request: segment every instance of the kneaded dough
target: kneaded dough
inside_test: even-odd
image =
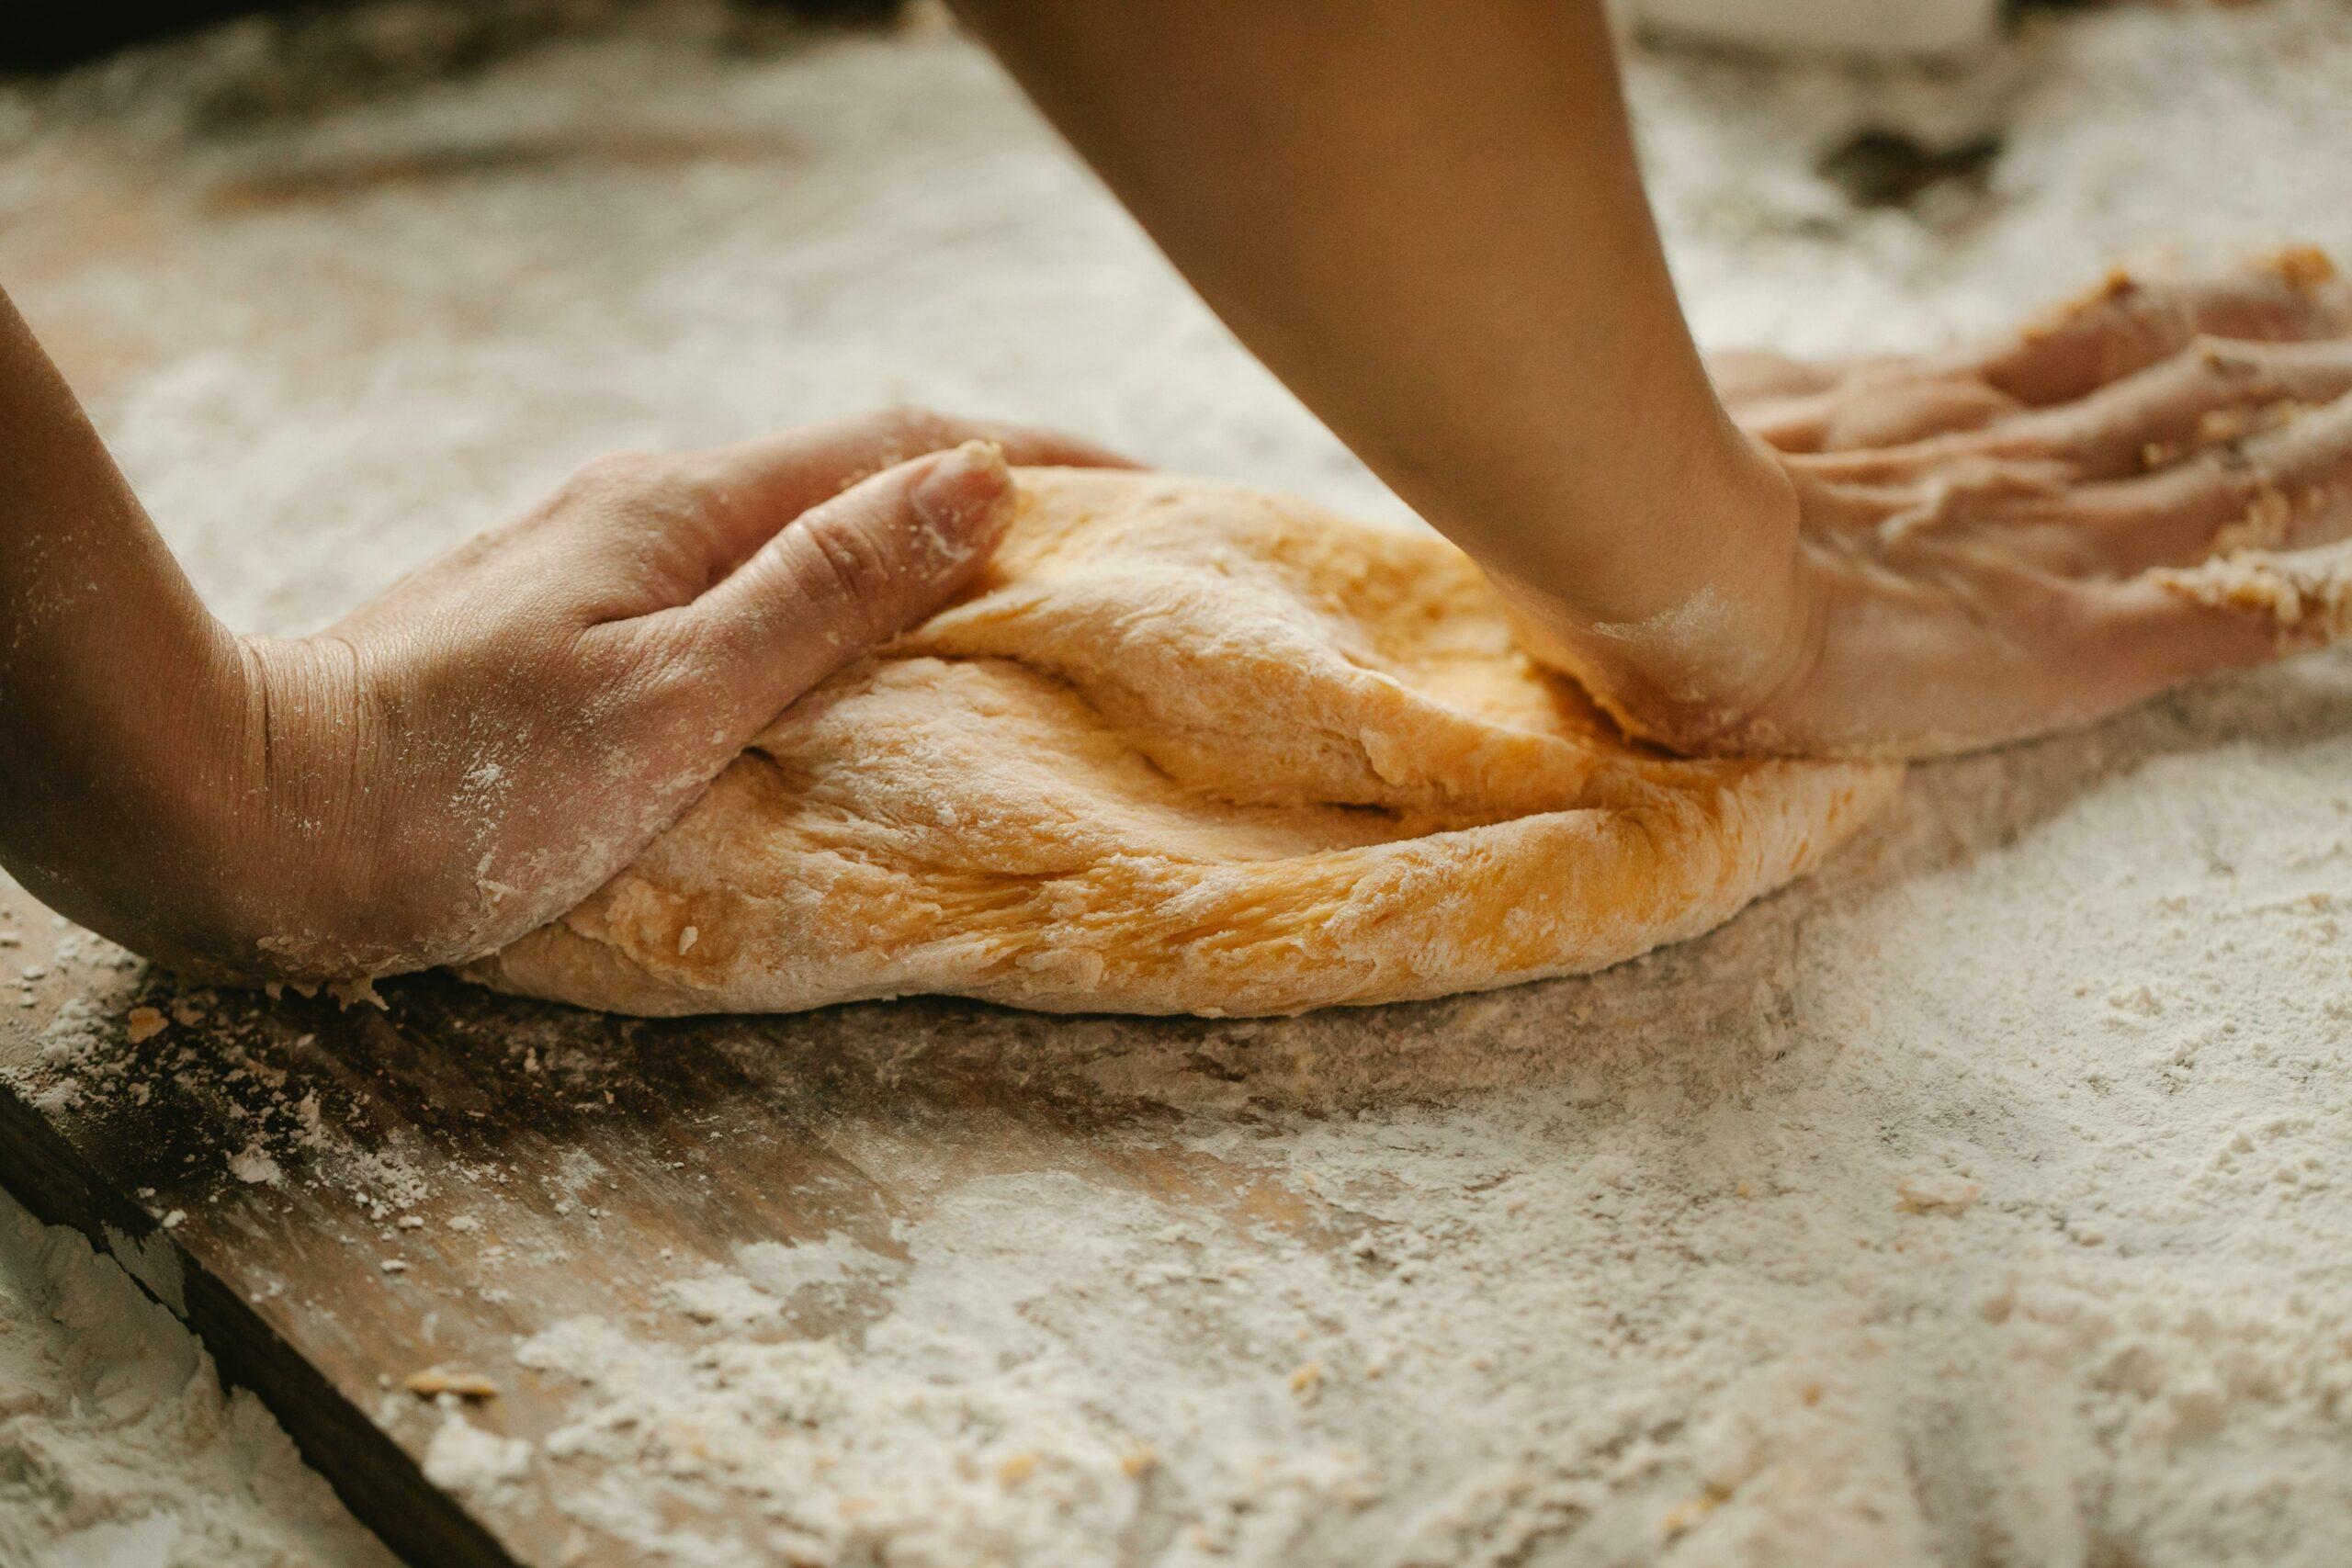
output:
[[[625,1012],[779,1011],[912,993],[945,993],[1035,1010],[1255,1015],[1424,998],[1595,969],[1707,930],[1814,863],[1892,795],[1900,770],[1882,765],[1679,760],[1622,739],[1578,690],[1519,652],[1498,601],[1466,557],[1433,536],[1353,524],[1296,501],[1188,479],[1125,472],[1020,469],[1017,517],[977,592],[800,699],[722,773],[707,796],[587,902],[468,971],[502,989]]]

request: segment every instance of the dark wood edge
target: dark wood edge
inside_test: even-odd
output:
[[[225,1381],[252,1390],[275,1415],[307,1461],[323,1476],[353,1515],[415,1568],[520,1568],[515,1560],[450,1496],[426,1480],[417,1461],[340,1393],[228,1286],[197,1262],[169,1232],[161,1232],[177,1258],[185,1309],[165,1302],[204,1342]],[[107,1231],[142,1242],[161,1230],[153,1220],[107,1186],[34,1109],[0,1084],[0,1182],[43,1223],[70,1225],[89,1238],[95,1247],[112,1253]]]

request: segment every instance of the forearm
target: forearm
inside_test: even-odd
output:
[[[245,806],[259,716],[251,711],[242,649],[199,602],[62,378],[6,297],[0,295],[0,862],[49,905],[141,950],[185,960],[189,931],[220,922],[207,890],[225,887],[223,818]]]
[[[1477,0],[1300,0],[1267,6],[1238,0],[961,0],[974,24],[1240,338],[1402,496],[1506,581],[1590,623],[1634,623],[1671,616],[1709,587],[1784,568],[1794,520],[1776,470],[1736,434],[1714,398],[1679,310],[1636,169],[1607,29],[1598,4]]]

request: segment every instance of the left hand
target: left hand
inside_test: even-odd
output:
[[[334,979],[397,972],[477,956],[558,916],[620,868],[685,807],[761,728],[807,688],[939,606],[978,572],[1012,512],[1009,464],[1119,464],[1099,447],[1046,433],[895,410],[704,453],[606,457],[590,465],[539,508],[432,564],[322,635],[243,641],[256,772],[221,792],[234,806],[204,854],[215,869],[179,908],[184,929],[148,947],[243,978]]]

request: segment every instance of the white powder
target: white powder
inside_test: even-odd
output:
[[[697,1321],[739,1328],[781,1320],[804,1292],[843,1292],[857,1284],[877,1281],[899,1272],[902,1267],[897,1260],[871,1252],[845,1235],[836,1233],[818,1241],[795,1244],[754,1242],[735,1248],[735,1269],[713,1269],[672,1282],[667,1292],[671,1303]]]
[[[426,1450],[422,1465],[425,1475],[434,1484],[471,1498],[495,1497],[525,1473],[533,1454],[533,1444],[522,1438],[503,1437],[471,1424],[455,1395],[447,1396],[442,1422]]]
[[[1409,1010],[1197,1031],[1080,1019],[935,1035],[868,1014],[906,1082],[958,1053],[1020,1051],[1027,1082],[1137,1109],[1101,1158],[1018,1146],[944,1174],[876,1252],[847,1237],[746,1244],[723,1269],[682,1275],[657,1308],[706,1325],[692,1352],[591,1316],[523,1345],[527,1363],[580,1388],[574,1419],[526,1449],[442,1411],[427,1459],[444,1483],[492,1502],[530,1465],[613,1461],[574,1509],[584,1522],[675,1563],[1003,1562],[2335,1564],[2352,1560],[2352,662],[2338,658],[2172,699],[2090,735],[1917,773],[1894,818],[1826,872],[1704,941],[1593,979]],[[310,626],[548,486],[597,449],[698,445],[892,398],[1069,424],[1154,458],[1394,516],[1396,509],[1200,310],[977,56],[950,39],[714,51],[712,14],[687,5],[441,83],[351,96],[271,64],[251,27],[0,108],[0,274],[57,350],[206,592],[241,626]],[[1658,204],[1695,316],[1711,340],[1827,351],[1927,344],[2076,288],[2116,254],[2169,239],[2225,250],[2301,237],[2352,250],[2352,15],[2282,0],[2248,10],[2126,9],[2044,28],[1981,68],[1927,77],[1645,60],[1633,82]],[[47,1561],[95,1529],[99,1560],[244,1559],[351,1558],[321,1499],[249,1421],[210,1445],[162,1438],[152,1412],[232,1411],[180,1330],[87,1260],[119,1294],[64,1334],[10,1295],[0,1352],[0,1547]],[[1989,198],[1860,214],[1810,172],[1816,155],[1872,122],[1947,141],[2005,127]],[[361,10],[351,33],[394,63],[446,11]],[[33,1280],[69,1242],[0,1224],[0,1273]],[[642,130],[750,151],[670,168],[627,153]],[[190,130],[264,90],[311,97],[232,137]],[[155,1363],[191,1369],[138,1410],[75,1391],[137,1387]],[[94,190],[143,226],[91,226],[66,197]],[[427,175],[368,185],[349,171],[399,154]],[[907,1162],[842,1129],[838,1158]],[[466,158],[520,145],[537,165]]]
[[[256,1141],[230,1157],[229,1167],[232,1173],[238,1180],[251,1184],[277,1185],[282,1179],[282,1171],[276,1159]]]
[[[303,1465],[281,1429],[248,1392],[224,1395],[209,1357],[170,1314],[76,1233],[40,1225],[0,1192],[0,1562],[68,1568],[205,1568],[224,1563],[390,1566],[392,1559],[345,1515],[324,1483]]]

